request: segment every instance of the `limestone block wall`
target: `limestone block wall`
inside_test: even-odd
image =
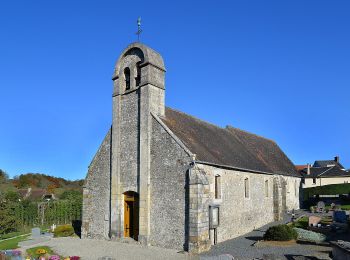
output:
[[[210,183],[210,197],[212,205],[220,205],[220,224],[217,230],[217,242],[221,242],[241,235],[247,233],[268,223],[274,221],[273,181],[276,175],[261,174],[232,170],[219,168],[212,166],[201,164],[196,165],[204,170]],[[291,196],[286,194],[286,199],[285,201],[287,208],[298,205],[299,200]],[[215,199],[215,176],[220,176],[220,199]],[[249,192],[247,198],[245,194],[245,179],[248,179]],[[287,182],[291,183],[298,178],[287,177]],[[283,196],[279,196],[280,201]],[[282,193],[279,187],[279,193]]]
[[[188,197],[186,180],[186,176],[190,160],[189,156],[157,121],[152,119],[151,161],[150,180],[151,185],[150,190],[151,197],[150,224],[150,234],[149,241],[151,245],[180,250],[183,250],[187,242],[188,230],[188,220],[187,201]]]
[[[122,193],[130,190],[138,192],[138,185],[137,180],[138,176],[139,148],[139,92],[138,90],[120,97],[121,107],[120,114],[121,120],[119,121],[120,127],[120,181],[123,186]]]
[[[110,153],[111,145],[111,129],[107,134],[89,167],[83,191],[83,201],[82,224],[82,238],[108,239],[109,235],[110,204],[110,169],[111,151]]]
[[[284,180],[285,180],[287,185],[286,188],[287,193],[286,196],[286,206],[288,211],[290,211],[293,209],[299,209],[300,207],[300,203],[299,205],[300,200],[301,180],[300,178],[291,177],[283,176]]]

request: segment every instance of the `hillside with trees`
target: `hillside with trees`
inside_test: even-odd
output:
[[[5,171],[0,170],[0,239],[5,234],[13,232],[24,232],[35,226],[47,227],[53,224],[68,224],[81,219],[82,201],[82,188],[84,181],[80,180],[72,181],[43,174],[35,173],[22,174],[11,179]]]

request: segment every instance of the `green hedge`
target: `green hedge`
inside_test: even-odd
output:
[[[313,187],[309,188],[305,188],[303,189],[304,197],[306,200],[314,195],[330,195],[349,194],[350,192],[350,183],[346,183],[342,184],[334,184],[322,186]]]
[[[297,239],[297,232],[291,227],[287,225],[276,225],[278,226],[273,226],[268,229],[264,235],[264,240],[275,241],[287,241],[295,239]]]
[[[67,224],[69,225],[65,225],[59,226],[54,230],[54,237],[68,237],[74,235],[75,231],[74,233],[74,227],[73,229],[72,225]]]

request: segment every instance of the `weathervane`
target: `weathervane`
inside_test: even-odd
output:
[[[142,33],[141,24],[141,18],[140,16],[137,20],[138,31],[136,33],[138,37],[138,42],[140,42],[140,34]]]

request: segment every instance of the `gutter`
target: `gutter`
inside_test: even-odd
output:
[[[221,168],[235,170],[248,172],[260,174],[269,175],[281,175],[289,177],[303,178],[297,175],[294,175],[282,173],[274,173],[262,171],[249,169],[245,168],[236,167],[227,165],[217,164],[209,162],[196,160],[195,162],[201,164],[213,166]]]

